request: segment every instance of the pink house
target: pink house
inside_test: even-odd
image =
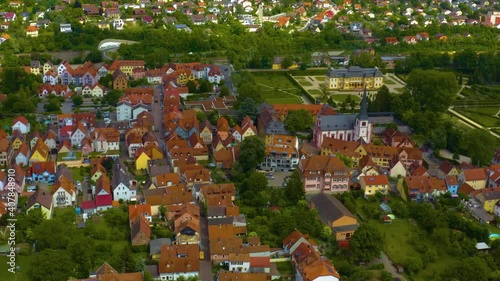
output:
[[[321,155],[316,155],[300,160],[298,168],[301,173],[304,184],[304,188],[306,192],[330,192],[334,193],[348,191],[349,189],[349,183],[350,173],[348,168],[340,159],[335,156]]]

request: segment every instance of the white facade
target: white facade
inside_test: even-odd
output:
[[[160,76],[150,76],[152,77],[147,77],[147,79],[148,83],[153,84],[161,84],[162,82],[162,77]]]
[[[143,147],[143,144],[141,143],[131,143],[128,148],[129,157],[131,158],[134,157],[135,152],[141,147]]]
[[[133,190],[129,188],[129,187],[122,183],[119,183],[113,190],[113,200],[118,201],[121,199],[124,201],[130,201],[131,198],[136,196],[136,190]],[[169,279],[164,279],[167,280]]]
[[[76,145],[81,144],[82,140],[86,137],[85,133],[83,132],[79,129],[77,129],[71,136],[71,143],[72,145]]]
[[[119,30],[123,30],[124,25],[124,21],[121,19],[113,19],[111,22],[112,25],[114,29]]]
[[[88,86],[85,86],[82,90],[82,95],[87,96],[87,95],[91,95],[92,94],[92,90],[90,86],[86,85]]]
[[[61,207],[72,206],[73,202],[75,202],[76,198],[76,194],[75,193],[71,194],[61,187],[59,187],[59,188],[53,195],[53,206],[56,207]]]
[[[170,273],[160,273],[158,279],[159,280],[176,280],[182,276],[183,277],[186,279],[190,278],[191,277],[198,277],[198,272],[196,271],[194,272],[186,272],[180,273],[182,272]]]
[[[245,273],[249,272],[250,266],[250,262],[248,261],[240,262],[230,261],[229,264],[229,271],[232,272],[240,272]]]
[[[49,149],[53,149],[57,148],[57,143],[55,139],[49,138],[51,139],[46,139],[44,142],[47,146]]]
[[[30,132],[30,123],[24,124],[20,121],[19,121],[15,123],[17,124],[13,124],[12,131],[16,131],[17,130],[21,132],[22,134],[26,134]]]
[[[131,120],[132,114],[132,107],[130,103],[125,102],[121,102],[117,107],[116,109],[117,117],[117,121],[127,121]]]
[[[138,115],[143,112],[148,111],[147,106],[146,106],[139,104],[139,105],[133,108],[132,113],[132,120],[136,120]]]

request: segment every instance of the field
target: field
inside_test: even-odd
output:
[[[500,127],[500,117],[493,116],[500,111],[500,103],[499,106],[491,107],[485,107],[481,106],[475,107],[455,107],[455,110],[465,116],[479,123],[485,127]]]
[[[31,261],[33,257],[31,256],[22,256],[17,253],[16,260],[16,266],[18,266],[15,275],[7,271],[9,267],[7,266],[8,257],[4,256],[0,256],[0,281],[29,281],[29,279],[26,272],[30,265]]]
[[[286,77],[284,73],[268,72],[257,72],[252,74],[255,78],[255,82],[261,89],[261,94],[265,101],[271,104],[283,104],[287,103],[292,104],[297,104],[302,103],[301,94],[301,89],[295,85]]]
[[[451,265],[457,262],[457,259],[443,252],[430,240],[428,235],[413,222],[407,219],[400,219],[396,218],[391,224],[384,224],[377,220],[370,219],[366,222],[379,230],[385,238],[385,244],[384,251],[395,265],[404,264],[410,257],[423,255],[417,251],[417,247],[423,245],[437,250],[439,256],[436,262],[427,264],[426,270],[421,270],[414,276],[413,280],[434,280],[447,268]],[[369,216],[362,211],[362,206],[370,205],[378,208],[378,202],[369,203],[363,198],[357,198],[356,203],[357,211],[366,218]]]
[[[358,101],[362,100],[357,96],[356,95],[344,94],[334,94],[330,96],[336,101],[343,102],[348,98],[346,97],[350,96],[354,99]]]

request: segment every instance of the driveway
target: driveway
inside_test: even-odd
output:
[[[396,268],[392,263],[388,257],[385,253],[386,252],[381,252],[381,258],[379,259],[374,259],[371,263],[371,264],[375,264],[382,263],[384,266],[386,271],[387,271],[392,274],[392,275],[394,278],[398,278],[403,281],[405,281],[406,280],[403,275],[402,275],[398,273]]]

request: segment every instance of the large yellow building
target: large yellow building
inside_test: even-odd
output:
[[[383,194],[387,194],[389,190],[389,181],[387,176],[385,175],[378,175],[374,176],[367,176],[361,177],[360,182],[361,188],[364,192],[365,197],[374,195],[378,192],[379,192]]]
[[[381,71],[377,68],[363,68],[356,66],[352,66],[352,67],[336,69],[331,69],[327,72],[325,81],[328,89],[333,90],[351,90],[362,89],[375,90],[380,88],[383,84],[383,75]]]

